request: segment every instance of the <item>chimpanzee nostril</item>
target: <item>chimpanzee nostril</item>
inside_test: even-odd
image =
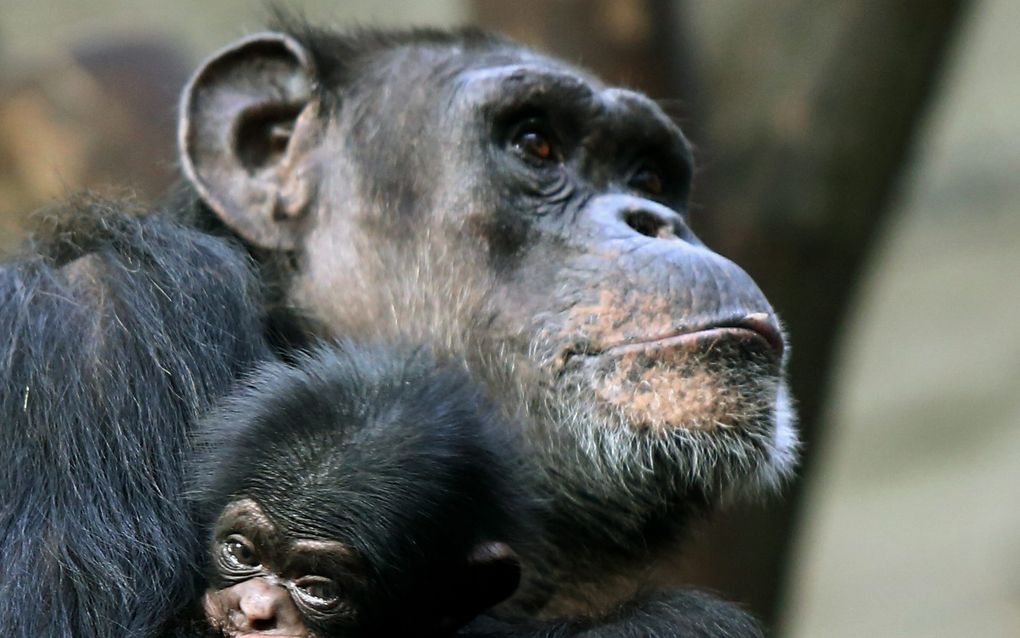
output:
[[[275,616],[270,618],[256,618],[249,620],[250,628],[256,632],[266,632],[277,628],[277,624]]]
[[[672,223],[668,220],[657,214],[646,210],[636,209],[625,211],[623,215],[623,221],[634,230],[643,235],[654,238],[672,238],[676,236]]]

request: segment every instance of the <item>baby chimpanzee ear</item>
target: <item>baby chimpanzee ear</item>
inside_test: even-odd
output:
[[[517,555],[507,544],[500,542],[487,542],[476,545],[470,552],[459,576],[454,579],[454,584],[450,592],[450,599],[443,602],[443,609],[448,610],[449,614],[443,618],[441,625],[442,631],[452,631],[462,626],[486,610],[507,599],[516,591],[521,579],[521,566]]]
[[[317,143],[318,100],[312,96],[317,71],[309,53],[297,40],[283,33],[264,33],[251,36],[215,54],[200,68],[184,90],[181,104],[178,135],[184,173],[207,205],[235,232],[258,247],[277,249],[295,249],[315,183],[311,151]]]

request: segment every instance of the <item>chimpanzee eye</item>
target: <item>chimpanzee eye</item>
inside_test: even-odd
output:
[[[630,179],[629,184],[632,188],[653,196],[658,196],[662,195],[664,188],[663,178],[661,173],[656,167],[645,165],[640,168]]]
[[[516,126],[511,137],[511,144],[514,149],[525,158],[544,163],[558,162],[562,160],[562,154],[554,137],[543,122],[537,118],[530,118]]]
[[[340,599],[340,588],[333,580],[320,576],[306,576],[296,580],[294,584],[301,597],[306,604],[321,609],[326,609],[335,605]]]
[[[223,560],[227,567],[235,569],[241,569],[258,567],[260,563],[252,544],[247,538],[239,534],[232,534],[223,541],[221,547],[221,555]]]
[[[515,139],[514,144],[518,150],[538,159],[544,160],[548,160],[552,158],[553,150],[552,144],[543,134],[536,131],[524,131]]]

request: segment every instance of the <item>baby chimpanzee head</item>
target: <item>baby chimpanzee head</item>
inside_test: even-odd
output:
[[[198,437],[196,505],[210,539],[211,565],[204,607],[209,624],[229,635],[284,632],[288,635],[340,636],[397,632],[423,636],[451,630],[512,593],[519,583],[520,567],[508,544],[522,540],[528,509],[518,491],[516,441],[460,365],[438,364],[424,352],[342,344],[324,347],[289,364],[267,363],[207,419]]]

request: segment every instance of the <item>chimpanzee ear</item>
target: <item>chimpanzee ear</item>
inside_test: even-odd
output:
[[[500,542],[483,542],[472,548],[452,593],[451,600],[445,601],[442,607],[449,615],[441,620],[441,626],[444,631],[452,631],[462,626],[481,613],[510,597],[516,590],[520,583],[521,575],[521,566],[518,556],[507,544]]]
[[[312,202],[316,181],[312,151],[316,142],[318,101],[312,95],[316,74],[313,62],[305,48],[293,38],[283,33],[261,33],[244,39],[212,56],[197,72],[183,92],[179,124],[179,150],[185,174],[208,206],[236,233],[259,247],[292,250],[298,243],[299,233]]]

